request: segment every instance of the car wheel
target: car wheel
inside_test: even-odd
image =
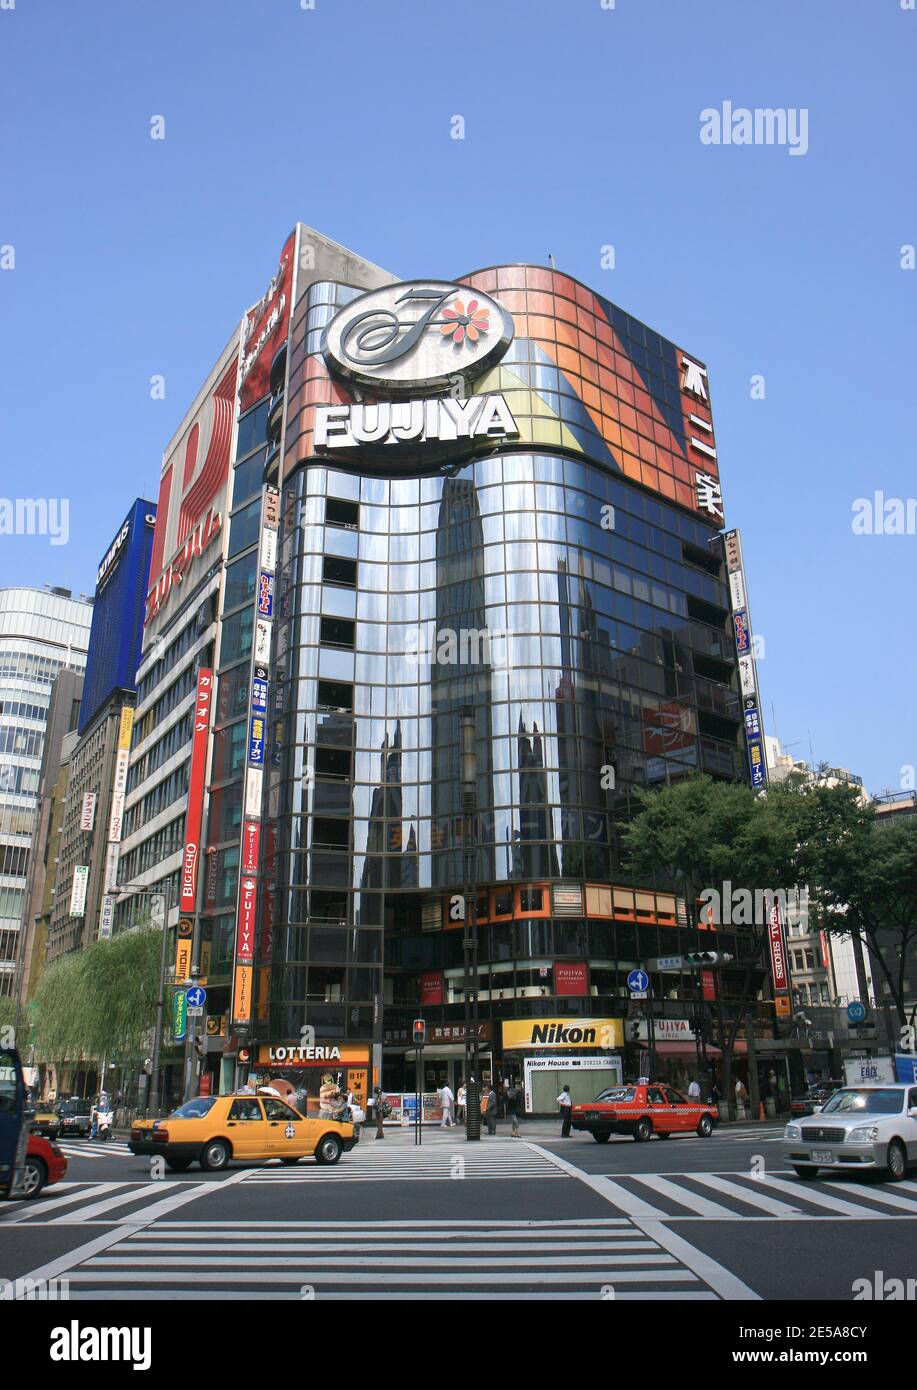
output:
[[[640,1142],[648,1141],[651,1137],[653,1132],[653,1127],[651,1122],[648,1118],[644,1116],[637,1121],[634,1127],[633,1134],[635,1141]]]
[[[26,1199],[32,1199],[39,1195],[47,1181],[47,1170],[42,1160],[33,1156],[28,1156],[26,1160],[22,1188],[22,1196]]]
[[[607,1143],[610,1139],[610,1132],[593,1132],[593,1137],[596,1142],[601,1143]]]
[[[709,1115],[703,1115],[700,1120],[697,1127],[697,1133],[700,1138],[709,1138],[713,1131],[713,1121]]]
[[[320,1139],[315,1151],[315,1156],[317,1163],[327,1165],[336,1164],[340,1159],[343,1148],[340,1138],[334,1134],[327,1134]]]
[[[181,1172],[185,1171],[190,1167],[191,1159],[187,1158],[180,1158],[176,1157],[172,1158],[167,1157],[165,1160],[168,1168],[172,1171]]]
[[[812,1181],[816,1179],[818,1175],[818,1169],[814,1167],[805,1167],[793,1165],[795,1174],[801,1179],[805,1181]]]
[[[223,1140],[218,1139],[205,1144],[200,1156],[200,1165],[204,1170],[217,1172],[226,1168],[232,1155],[227,1143]]]
[[[906,1153],[903,1145],[899,1140],[895,1139],[888,1144],[886,1159],[886,1180],[896,1182],[903,1180],[906,1174],[907,1164]]]

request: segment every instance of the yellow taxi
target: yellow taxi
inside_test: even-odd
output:
[[[358,1142],[359,1134],[352,1123],[323,1116],[305,1117],[280,1098],[265,1095],[233,1094],[222,1096],[198,1097],[182,1105],[164,1120],[136,1121],[132,1128],[128,1147],[137,1156],[161,1155],[170,1169],[181,1172],[197,1161],[207,1172],[224,1170],[231,1160],[250,1162],[278,1159],[290,1165],[304,1157],[313,1156],[318,1164],[333,1165]]]
[[[59,1115],[50,1103],[34,1100],[26,1110],[31,1132],[53,1140],[58,1138],[61,1126]]]

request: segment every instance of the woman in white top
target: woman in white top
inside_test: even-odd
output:
[[[456,1101],[457,1110],[456,1115],[456,1119],[458,1123],[464,1123],[465,1117],[466,1095],[466,1088],[463,1082],[459,1084]]]

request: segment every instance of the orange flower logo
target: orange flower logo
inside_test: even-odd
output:
[[[466,339],[473,343],[489,330],[489,309],[479,307],[478,299],[473,299],[468,302],[467,311],[462,300],[455,300],[453,308],[444,309],[442,313],[444,322],[441,328],[442,335],[451,338],[457,346]]]

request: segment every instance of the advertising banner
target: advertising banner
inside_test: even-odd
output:
[[[102,897],[99,922],[99,939],[109,939],[112,934],[115,900],[114,895],[107,894]]]
[[[239,908],[237,923],[236,958],[239,965],[249,965],[253,964],[257,900],[257,881],[253,876],[243,875],[240,885]]]
[[[183,1041],[186,1035],[187,1021],[187,994],[182,988],[174,992],[172,1002],[172,1033],[174,1041]]]
[[[787,991],[789,987],[783,930],[778,906],[776,902],[769,917],[768,932],[772,977],[775,991]]]
[[[554,995],[584,996],[588,993],[587,966],[585,962],[560,962],[554,961]]]
[[[443,978],[440,972],[423,972],[420,977],[420,999],[421,1007],[428,1005],[439,1005],[443,1003]]]
[[[95,792],[89,792],[83,795],[82,802],[80,820],[80,830],[84,832],[91,832],[94,827],[97,797]]]
[[[270,363],[287,336],[291,304],[295,240],[295,232],[290,234],[281,252],[278,267],[262,298],[247,314],[243,332],[242,357],[239,372],[239,388],[240,410],[245,411],[268,392]]]
[[[213,674],[210,669],[201,668],[198,673],[192,744],[190,776],[186,822],[184,854],[181,873],[180,911],[184,913],[194,913],[196,906],[196,894],[207,749],[213,687]]]
[[[79,917],[83,916],[85,911],[89,871],[89,865],[76,865],[73,872],[73,879],[69,912],[70,916]]]
[[[246,875],[258,872],[258,865],[260,842],[260,824],[256,821],[250,821],[246,820],[243,824],[243,829],[241,863],[241,872]]]
[[[619,1018],[555,1018],[506,1020],[502,1024],[504,1049],[535,1048],[616,1048],[624,1045],[623,1020]]]
[[[193,921],[189,918],[180,918],[177,929],[176,940],[176,950],[174,970],[174,979],[178,982],[184,982],[190,978],[191,959],[193,930]]]

